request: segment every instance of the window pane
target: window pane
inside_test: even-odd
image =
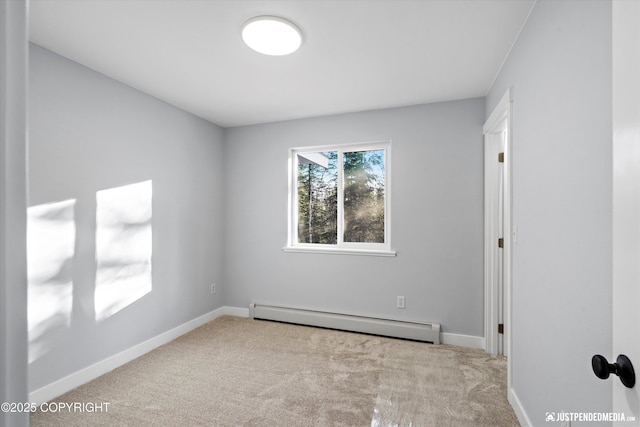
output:
[[[369,150],[347,152],[343,153],[344,169],[344,242],[380,243],[384,243],[385,207],[385,175],[384,171],[385,163],[385,150]]]
[[[298,176],[297,180],[298,198],[298,243],[307,243],[337,244],[337,182],[338,178],[337,165],[337,151],[330,151],[326,152],[298,153]]]

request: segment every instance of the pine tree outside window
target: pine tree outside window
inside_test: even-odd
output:
[[[292,149],[290,155],[290,188],[289,241],[286,250],[293,250],[348,253],[367,253],[375,255],[396,255],[390,250],[389,209],[389,188],[390,142]]]

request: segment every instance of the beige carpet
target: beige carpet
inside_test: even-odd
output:
[[[58,398],[54,402],[89,403],[109,402],[108,412],[76,412],[64,410],[53,413],[36,412],[31,418],[32,426],[388,426],[519,426],[517,420],[506,399],[506,360],[477,350],[445,345],[435,346],[430,344],[278,323],[224,316],[105,375]]]

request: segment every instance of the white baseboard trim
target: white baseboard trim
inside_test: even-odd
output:
[[[441,335],[441,343],[446,344],[464,347],[481,349],[485,350],[485,339],[484,337],[464,335],[460,334],[449,333],[443,332]]]
[[[519,422],[522,427],[529,427],[533,426],[514,390],[513,388],[509,388],[508,395],[508,402],[510,403]]]
[[[192,320],[121,352],[90,366],[80,370],[68,376],[33,391],[29,395],[29,401],[38,404],[44,403],[121,366],[169,342],[223,315],[233,313],[227,313],[226,307],[221,307]]]
[[[223,308],[222,306],[223,314],[226,315],[247,318],[249,317],[249,309],[247,308],[234,307],[228,306],[224,306]]]
[[[473,336],[449,333],[440,333],[441,344],[446,344],[459,346],[473,348],[485,349],[485,341],[484,337]],[[249,316],[249,309],[245,308],[225,306],[226,307],[222,307],[224,314],[248,318]]]

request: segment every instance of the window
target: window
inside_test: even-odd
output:
[[[289,243],[286,250],[343,253],[365,253],[379,255],[396,255],[390,250],[389,233],[389,174],[390,142],[292,149],[290,155],[290,192]]]

